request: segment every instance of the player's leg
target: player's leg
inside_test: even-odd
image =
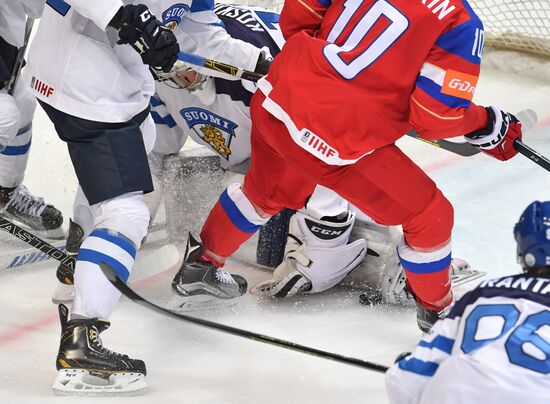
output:
[[[328,174],[323,184],[335,190],[352,203],[364,211],[378,223],[388,225],[403,225],[404,236],[398,247],[399,257],[407,276],[409,286],[419,306],[418,315],[419,328],[426,329],[452,301],[451,284],[449,274],[449,268],[451,261],[451,232],[453,224],[453,209],[449,202],[428,176],[395,146],[391,145],[377,150],[352,165],[343,167],[338,171]]]
[[[79,223],[85,236],[79,250],[74,277],[75,295],[72,315],[70,321],[64,309],[60,310],[63,327],[62,336],[57,362],[59,373],[54,389],[59,392],[74,393],[87,384],[87,375],[97,369],[109,383],[103,388],[94,384],[94,391],[125,392],[144,389],[145,366],[143,362],[104,349],[98,335],[109,326],[108,320],[119,298],[120,294],[103,275],[98,263],[104,262],[111,266],[126,281],[132,268],[137,250],[147,233],[149,215],[142,192],[152,191],[152,182],[146,155],[145,128],[150,128],[146,111],[127,122],[112,124],[89,121],[65,114],[47,105],[42,106],[54,124],[60,137],[67,142],[71,159],[85,198],[79,207],[75,205],[75,218]],[[112,389],[116,384],[123,384],[122,388]]]
[[[46,203],[43,199],[30,193],[26,187],[22,184],[31,146],[32,132],[32,122],[36,104],[34,97],[23,84],[20,80],[13,97],[4,92],[0,92],[0,145],[5,143],[0,152],[0,212],[9,218],[18,221],[34,230],[43,231],[47,237],[56,238],[65,236],[62,229],[63,218],[61,212],[51,205]]]
[[[207,218],[201,232],[203,247],[191,256],[187,258],[173,282],[174,291],[183,296],[188,296],[193,293],[214,294],[220,298],[229,298],[239,296],[242,291],[221,268],[226,258],[235,252],[237,248],[252,236],[270,217],[285,207],[297,209],[303,207],[307,199],[315,187],[315,183],[301,173],[289,167],[284,158],[265,141],[266,135],[273,133],[280,134],[282,124],[267,113],[255,122],[262,125],[253,124],[251,139],[252,148],[251,165],[245,177],[243,185],[231,184],[222,194]],[[207,281],[197,281],[198,276]]]

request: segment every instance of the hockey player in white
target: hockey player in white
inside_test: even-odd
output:
[[[45,0],[0,0],[0,214],[9,219],[15,220],[51,238],[59,238],[65,236],[62,229],[63,217],[60,211],[40,198],[32,195],[22,183],[30,151],[32,134],[32,121],[36,105],[35,97],[24,83],[18,79],[18,72],[15,66],[18,58],[20,48],[24,47],[27,18],[39,18],[42,12]]]
[[[291,216],[290,223],[285,222],[290,214],[286,212],[274,218],[260,233],[258,253],[264,264],[270,261],[277,267],[272,279],[255,286],[252,291],[259,294],[277,297],[291,296],[299,292],[312,293],[326,290],[341,282],[352,271],[348,280],[357,284],[365,281],[370,275],[384,273],[382,298],[389,303],[414,303],[411,295],[406,293],[404,276],[396,252],[396,247],[400,234],[376,225],[366,217],[356,223],[356,214],[346,201],[333,192],[323,187],[318,187],[304,209]],[[225,76],[218,78],[211,77],[213,71],[189,66],[175,83],[157,83],[156,94],[152,99],[152,114],[157,127],[157,139],[150,157],[152,170],[159,183],[153,194],[146,195],[154,216],[162,195],[161,191],[170,170],[181,160],[189,157],[184,171],[188,172],[193,164],[201,171],[200,183],[193,186],[190,178],[181,179],[181,183],[166,183],[166,194],[175,193],[173,210],[167,203],[167,214],[176,209],[188,212],[183,221],[193,230],[197,230],[204,218],[196,212],[205,208],[205,201],[194,197],[194,193],[201,195],[205,188],[214,188],[220,176],[211,173],[213,180],[205,180],[205,169],[213,165],[202,162],[216,157],[196,157],[204,151],[189,151],[176,156],[188,138],[213,150],[227,178],[246,171],[250,154],[250,139],[251,123],[249,105],[255,86],[247,81],[231,81]],[[202,42],[209,46],[198,49],[191,41],[178,41],[183,50],[250,70],[266,74],[270,56],[275,56],[284,43],[277,23],[279,15],[257,7],[217,4],[214,9],[226,30],[217,25],[202,25],[201,35],[217,39]],[[199,25],[186,19],[174,21],[175,12],[169,9],[161,14],[167,16],[163,22],[170,27],[179,23],[183,33],[190,31],[186,27]],[[462,277],[473,272],[463,260],[453,260],[453,271]],[[175,278],[172,290],[186,298],[188,289],[180,277]],[[286,250],[283,262],[274,257],[278,243]],[[177,219],[170,215],[167,219],[168,230]],[[212,295],[211,290],[204,288],[203,293]],[[221,53],[220,49],[236,49]],[[188,223],[194,221],[197,229]],[[270,236],[270,232],[279,234]]]
[[[145,363],[111,351],[103,347],[99,334],[109,327],[108,320],[121,294],[106,279],[98,264],[104,262],[112,267],[123,279],[127,279],[132,268],[137,250],[147,233],[149,217],[143,194],[152,191],[153,187],[146,155],[154,143],[154,125],[149,115],[149,100],[154,91],[154,81],[148,67],[169,72],[177,58],[179,48],[172,32],[164,28],[145,5],[113,0],[48,0],[35,38],[31,46],[24,84],[32,88],[41,105],[53,123],[60,138],[67,143],[70,156],[80,185],[74,208],[74,217],[84,237],[79,253],[74,277],[75,295],[70,320],[66,306],[59,305],[62,333],[57,362],[58,375],[53,391],[59,394],[111,394],[135,392],[145,389]]]
[[[523,269],[522,274],[483,281],[479,287],[468,293],[459,300],[444,319],[437,321],[422,339],[413,354],[403,354],[386,375],[387,393],[391,404],[456,404],[460,403],[509,404],[525,403],[534,404],[548,403],[550,388],[550,202],[536,202],[528,205],[513,230],[517,245],[517,257]]]

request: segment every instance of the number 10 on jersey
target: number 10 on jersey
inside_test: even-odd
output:
[[[349,80],[354,78],[365,69],[375,62],[382,54],[386,52],[407,29],[409,25],[408,19],[398,10],[385,0],[379,0],[363,15],[344,43],[340,47],[334,43],[346,28],[359,8],[363,4],[363,0],[346,0],[343,5],[344,9],[336,21],[327,38],[331,44],[324,47],[323,52],[325,57],[335,70],[344,78]],[[358,56],[347,63],[341,56],[355,50],[360,46],[363,39],[381,18],[383,15],[391,22],[382,33]]]

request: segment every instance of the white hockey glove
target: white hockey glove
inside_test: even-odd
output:
[[[251,292],[256,294],[277,297],[291,296],[299,292],[308,293],[314,293],[326,290],[336,285],[363,260],[368,246],[363,238],[348,244],[349,237],[355,220],[355,214],[349,212],[345,222],[337,223],[320,220],[298,212],[290,220],[288,236],[284,261],[275,270],[271,280],[261,283],[252,288]]]

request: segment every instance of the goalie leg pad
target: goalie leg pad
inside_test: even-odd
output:
[[[295,210],[284,209],[276,215],[275,215],[260,229],[259,234],[256,253],[256,259],[258,264],[273,268],[275,268],[281,264],[284,258],[285,249],[289,228],[290,219],[295,214]]]
[[[355,218],[355,214],[349,213],[347,219],[341,223],[335,223],[313,218],[298,211],[291,219],[286,249],[285,259],[274,272],[271,280],[262,283],[253,288],[252,292],[278,297],[289,296],[299,292],[317,293],[326,290],[338,283],[361,262],[365,255],[367,249],[365,239],[360,239],[348,244],[349,237]]]

